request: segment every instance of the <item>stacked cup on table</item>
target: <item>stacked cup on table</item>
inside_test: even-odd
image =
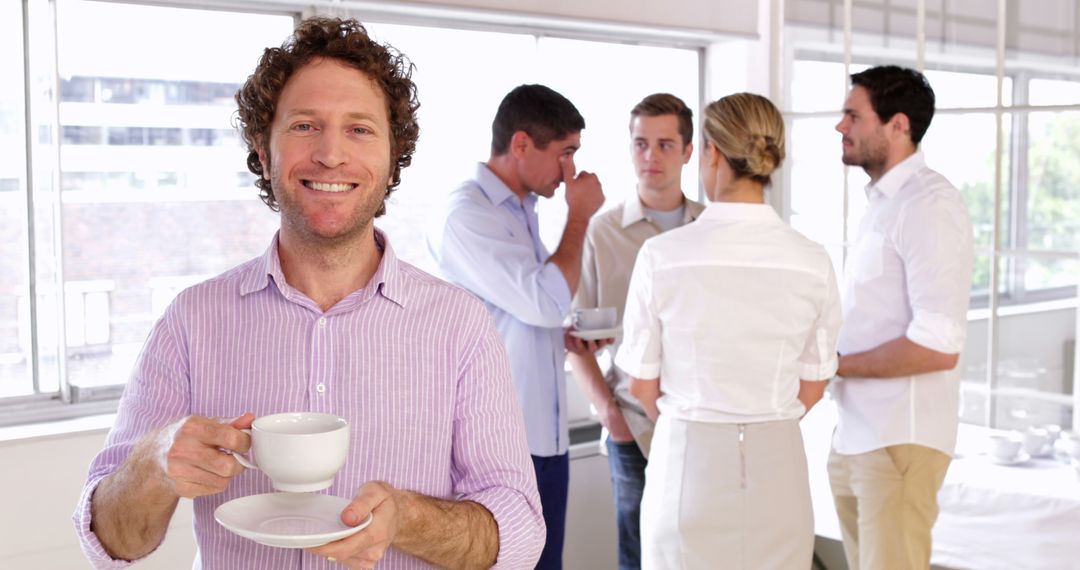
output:
[[[1057,424],[1038,427],[1031,427],[1024,431],[1011,431],[990,435],[991,446],[989,451],[994,461],[1003,464],[1016,464],[1025,462],[1031,458],[1056,458],[1073,465],[1080,475],[1080,434],[1070,431],[1063,431]]]

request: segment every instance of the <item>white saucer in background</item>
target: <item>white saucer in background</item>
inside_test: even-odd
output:
[[[1001,459],[991,455],[991,461],[1000,465],[1020,465],[1026,463],[1031,459],[1031,455],[1025,452],[1021,452],[1015,457],[1008,459]]]
[[[622,328],[617,326],[603,329],[598,329],[580,330],[574,329],[570,331],[569,335],[585,340],[598,340],[612,338],[617,338],[621,336]]]
[[[246,496],[229,501],[216,508],[214,515],[218,523],[238,535],[268,546],[287,548],[305,548],[318,546],[347,537],[361,530],[370,524],[373,517],[370,515],[356,527],[350,527],[341,522],[340,517],[342,511],[351,501],[345,498],[313,493],[287,493],[281,492]]]

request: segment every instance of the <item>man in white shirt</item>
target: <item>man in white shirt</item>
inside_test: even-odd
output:
[[[585,239],[581,281],[573,301],[573,309],[615,307],[621,321],[635,259],[645,240],[696,219],[704,209],[704,205],[686,198],[681,187],[681,174],[693,151],[692,112],[680,98],[667,93],[648,95],[632,109],[630,122],[631,156],[638,180],[637,191],[632,198],[592,219]],[[630,377],[613,365],[603,373],[593,352],[583,345],[580,352],[568,352],[567,358],[573,369],[574,376],[597,411],[608,434],[606,441],[617,515],[620,570],[640,569],[640,505],[645,482],[645,468],[654,425],[638,401],[629,393]],[[619,350],[617,340],[611,354]]]
[[[829,474],[849,565],[854,570],[929,568],[931,549],[931,529],[938,514],[937,495],[953,453],[958,425],[959,371],[955,369],[964,341],[974,252],[971,223],[960,192],[941,175],[927,167],[919,145],[934,113],[934,93],[923,75],[915,70],[883,65],[852,75],[852,86],[837,129],[842,135],[844,164],[862,167],[872,180],[866,188],[868,204],[857,239],[849,254],[843,293],[843,325],[839,340],[840,364],[832,391],[840,412],[829,462]]]

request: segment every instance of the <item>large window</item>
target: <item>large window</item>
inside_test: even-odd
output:
[[[574,161],[579,168],[597,173],[605,189],[605,209],[635,195],[636,179],[630,160],[629,112],[644,96],[664,90],[682,98],[693,111],[699,109],[699,50],[587,41],[520,34],[485,32],[371,23],[371,33],[403,52],[414,62],[422,107],[420,118],[422,132],[412,166],[404,171],[401,188],[391,196],[387,216],[376,223],[394,238],[399,256],[431,272],[438,273],[418,228],[426,228],[442,212],[447,194],[474,173],[476,163],[486,161],[490,155],[491,123],[502,96],[522,83],[542,83],[558,91],[572,101],[586,119],[581,148]],[[552,199],[539,201],[540,235],[551,251],[555,250],[565,222],[566,207],[561,191]],[[695,161],[683,170],[683,190],[692,198],[698,198],[697,170]],[[650,69],[648,74],[637,73],[634,69]],[[483,59],[472,56],[484,52]]]
[[[81,405],[64,407],[63,415],[98,409],[93,403],[114,401],[154,320],[182,284],[224,270],[262,252],[276,226],[276,217],[257,200],[240,141],[231,125],[233,95],[264,46],[277,44],[292,31],[295,16],[184,9],[77,0],[58,0],[54,10],[31,11],[24,26],[19,3],[3,3],[0,16],[0,71],[7,80],[0,89],[0,165],[0,193],[3,235],[0,246],[0,398],[23,413],[5,414],[6,422],[45,417],[61,402]],[[27,37],[30,77],[24,77],[23,32]]]
[[[792,225],[829,248],[839,271],[863,210],[867,177],[861,170],[841,166],[839,136],[834,130],[848,86],[846,76],[872,65],[891,63],[923,68],[937,95],[937,113],[922,145],[928,164],[949,178],[963,194],[974,225],[976,250],[968,339],[960,364],[963,381],[962,420],[1005,429],[1050,423],[1076,427],[1073,409],[1078,395],[1075,385],[1077,285],[1080,271],[1080,73],[1075,57],[1076,28],[1071,25],[1078,8],[1076,0],[1049,1],[1045,11],[1020,9],[1020,2],[1007,1],[1001,62],[996,44],[998,0],[981,0],[966,3],[928,2],[920,39],[915,6],[857,3],[846,26],[842,1],[791,0],[785,39],[791,82],[784,95],[790,130],[789,213]]]
[[[114,404],[152,324],[181,289],[262,253],[278,225],[277,217],[259,201],[233,121],[234,94],[266,46],[278,45],[288,36],[305,4],[280,14],[143,5],[127,2],[56,0],[55,9],[29,14],[31,78],[23,79],[23,20],[19,3],[3,3],[0,12],[0,73],[17,80],[0,84],[0,192],[3,239],[0,243],[0,403],[0,424],[107,410]],[[376,38],[391,44],[415,63],[422,133],[414,159],[377,226],[388,232],[400,257],[434,273],[423,231],[442,210],[445,196],[489,156],[491,120],[502,96],[521,83],[543,83],[563,93],[578,106],[588,123],[576,164],[601,176],[609,207],[634,195],[636,179],[630,161],[628,126],[631,106],[650,93],[665,91],[681,96],[696,113],[700,106],[700,48],[681,39],[678,47],[641,43],[629,36],[613,41],[585,41],[552,33],[481,31],[383,22],[334,8],[335,15],[356,15]],[[554,250],[566,217],[562,194],[541,203],[541,236]],[[698,198],[696,161],[684,169],[684,191]],[[27,132],[33,133],[33,153],[27,153]]]

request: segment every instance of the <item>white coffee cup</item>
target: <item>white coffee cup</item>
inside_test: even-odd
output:
[[[1048,424],[1041,427],[1043,427],[1046,431],[1049,438],[1049,442],[1052,447],[1062,432],[1061,426],[1054,424]]]
[[[246,458],[239,454],[233,455],[244,467],[262,470],[270,478],[275,489],[287,492],[305,492],[322,490],[332,485],[335,476],[345,463],[349,446],[349,428],[347,420],[332,414],[309,412],[278,413],[261,417],[254,421],[250,430],[244,430],[252,436],[252,458]]]
[[[1080,461],[1080,434],[1070,431],[1062,431],[1060,436],[1055,445],[1057,449],[1069,457],[1074,460]]]
[[[1041,428],[1031,427],[1024,432],[1023,439],[1023,445],[1024,451],[1033,456],[1037,456],[1045,454],[1050,443],[1050,438],[1046,429]]]
[[[574,328],[581,331],[607,329],[615,327],[617,319],[617,313],[615,307],[601,307],[603,308],[581,309],[574,311],[572,318]]]
[[[1014,432],[1004,433],[994,434],[990,436],[991,444],[991,452],[995,458],[1001,461],[1009,461],[1015,459],[1018,455],[1023,445],[1023,440],[1018,434]]]

